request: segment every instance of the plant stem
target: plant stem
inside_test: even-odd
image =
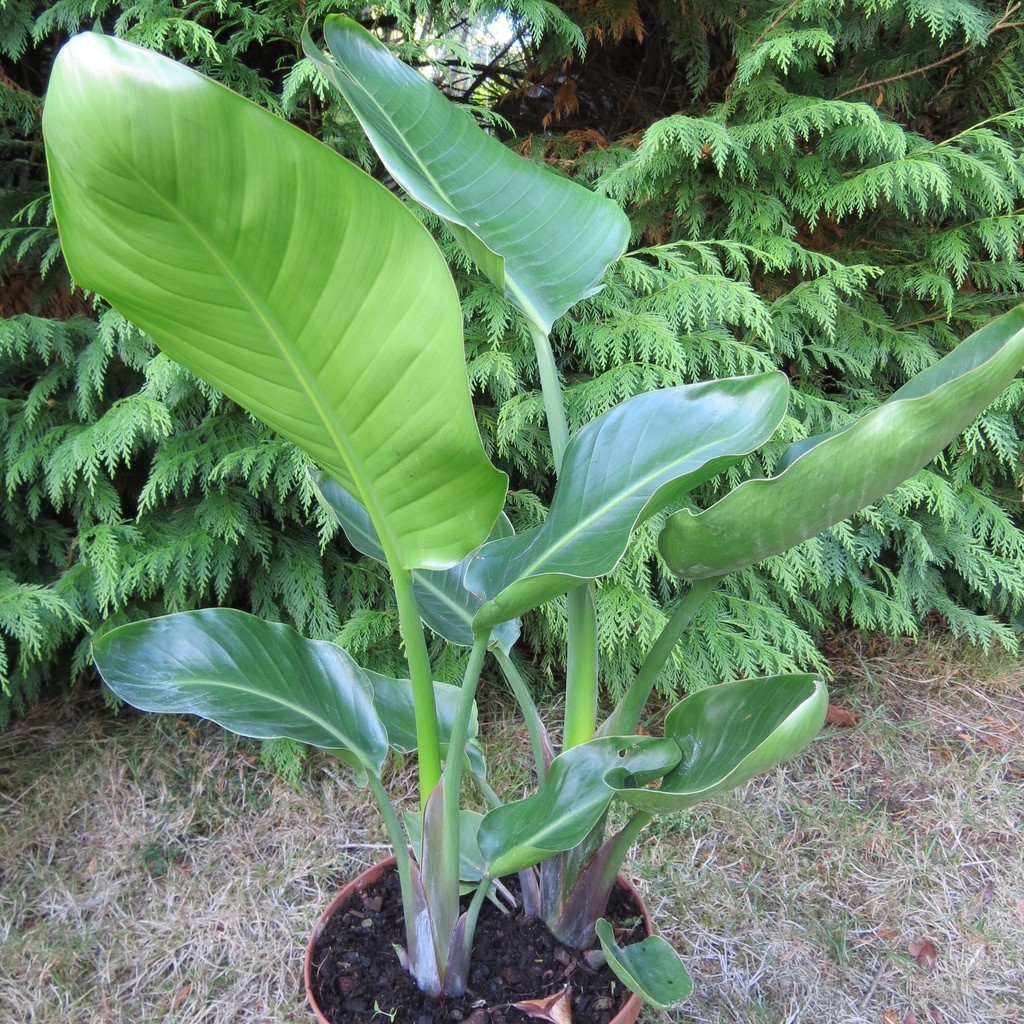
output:
[[[595,942],[594,928],[597,919],[605,913],[618,871],[629,852],[629,848],[653,816],[645,812],[636,812],[618,833],[602,843],[599,848],[591,853],[581,871],[577,871],[571,880],[564,880],[557,900],[549,904],[545,920],[553,934],[562,942],[577,948],[587,948]]]
[[[638,811],[634,813],[623,827],[610,841],[611,851],[609,858],[610,865],[609,869],[614,877],[625,860],[631,846],[655,816],[651,813]]]
[[[599,733],[605,736],[633,734],[638,726],[640,717],[658,678],[674,647],[704,601],[722,577],[693,581],[690,589],[678,604],[661,633],[649,652],[640,670],[627,691],[609,717],[601,726]]]
[[[547,765],[545,757],[545,749],[541,731],[542,723],[528,687],[511,660],[503,651],[496,649],[493,653],[513,692],[522,713],[531,744],[538,782],[543,783],[547,776]]]
[[[411,573],[388,561],[399,612],[400,630],[406,653],[412,687],[417,741],[417,753],[421,810],[425,812],[427,799],[440,779],[441,773],[440,742],[438,729],[433,676],[418,607],[412,587]]]
[[[476,639],[468,661],[452,727],[442,784],[443,808],[443,819],[445,872],[453,872],[455,877],[454,892],[457,900],[458,888],[458,873],[460,838],[459,831],[460,822],[459,811],[463,755],[465,750],[476,691],[489,640],[489,634]]]
[[[593,737],[596,721],[597,695],[597,627],[593,583],[569,591],[566,598],[568,625],[566,657],[566,710],[563,731],[563,751]],[[563,395],[549,337],[536,325],[530,322],[530,330],[536,353],[556,475],[560,476],[565,452],[569,439],[569,430]]]
[[[468,740],[469,724],[471,720],[476,691],[490,636],[489,631],[486,635],[476,638],[466,667],[450,735],[446,765],[446,785],[445,796],[453,793],[457,805],[462,769],[462,760]]]
[[[546,414],[556,476],[560,475],[564,453],[569,439],[569,430],[563,395],[548,335],[530,320],[529,327],[535,350],[540,376],[543,400]]]
[[[489,784],[482,778],[474,774],[471,777],[472,781],[479,791],[490,808],[495,808],[502,805],[503,801]]]
[[[471,947],[480,910],[492,883],[491,879],[485,876],[480,882],[466,913],[466,924],[465,933],[467,946]]]
[[[407,928],[411,927],[415,919],[411,898],[410,858],[405,833],[387,793],[380,779],[372,771],[368,771],[369,786],[379,810],[393,848],[400,880],[400,888],[403,906],[403,916]]]
[[[593,584],[589,583],[567,593],[567,630],[566,699],[562,748],[563,752],[594,737],[597,715],[597,684],[598,668],[597,623]]]
[[[599,857],[595,858],[594,864],[599,870],[597,875],[585,878],[589,891],[605,894],[601,903],[605,905],[610,895],[620,868],[628,856],[630,848],[639,835],[654,818],[653,814],[645,812],[635,812],[618,833],[606,842]],[[594,922],[587,922],[588,933]]]

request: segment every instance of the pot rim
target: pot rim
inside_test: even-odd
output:
[[[308,1003],[319,1024],[332,1024],[322,1013],[312,992],[313,955],[315,947],[326,924],[351,897],[374,883],[397,863],[395,856],[391,855],[365,869],[349,881],[337,894],[324,910],[313,929],[306,948],[303,973],[305,990]],[[635,993],[631,993],[608,1024],[635,1024],[643,1004],[641,998]],[[626,890],[640,910],[647,935],[653,935],[653,924],[648,907],[631,881],[620,874],[616,876],[616,884]]]

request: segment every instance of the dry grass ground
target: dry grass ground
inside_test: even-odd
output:
[[[982,662],[938,641],[916,646],[837,643],[835,702],[858,716],[857,725],[830,728],[801,760],[687,816],[668,820],[636,850],[634,870],[664,932],[684,954],[697,983],[694,997],[678,1011],[645,1017],[660,1024],[936,1024],[1024,1024],[1024,669],[1009,660]],[[363,792],[325,761],[313,760],[300,793],[262,769],[254,745],[187,720],[111,714],[82,701],[39,708],[0,738],[0,1022],[15,1024],[248,1024],[311,1020],[301,993],[301,956],[311,923],[342,878],[378,858],[383,837]],[[496,706],[497,752],[526,743]],[[494,760],[497,783],[509,767]]]

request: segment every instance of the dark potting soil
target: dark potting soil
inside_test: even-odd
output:
[[[608,1024],[630,994],[607,966],[591,969],[580,952],[559,944],[543,923],[515,911],[505,914],[488,901],[481,910],[473,948],[469,985],[464,997],[436,1002],[425,997],[400,964],[393,945],[406,945],[398,873],[391,869],[379,881],[354,897],[330,919],[317,941],[312,960],[312,988],[321,1012],[333,1024],[387,1024],[393,1012],[392,1024],[522,1024],[531,1018],[509,1004],[551,995],[571,985],[574,1024]],[[619,943],[625,945],[645,937],[639,909],[628,891],[616,886],[606,915],[617,927]],[[519,888],[515,879],[505,879],[514,892]],[[633,927],[619,932],[620,923]]]

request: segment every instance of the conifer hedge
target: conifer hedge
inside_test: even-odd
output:
[[[556,324],[555,336],[576,427],[629,395],[654,387],[781,366],[796,392],[779,447],[737,469],[731,479],[767,471],[782,442],[837,427],[944,353],[975,327],[1021,300],[1024,192],[1024,20],[1012,6],[974,0],[712,0],[561,3],[518,0],[504,7],[516,34],[484,48],[475,29],[500,8],[373,7],[377,27],[405,58],[434,65],[433,75],[535,159],[543,159],[622,201],[634,223],[633,248],[611,272],[606,289]],[[48,206],[38,113],[52,55],[68,34],[94,25],[178,57],[297,123],[372,170],[371,155],[351,115],[324,88],[297,43],[305,17],[315,26],[344,4],[315,2],[10,0],[0,7],[0,621],[0,723],[41,691],[88,674],[88,637],[100,623],[221,602],[289,621],[311,636],[339,638],[365,664],[388,671],[397,646],[395,619],[379,569],[349,550],[310,492],[302,456],[164,357],[118,315],[68,286]],[[737,575],[708,603],[694,645],[678,652],[665,690],[816,662],[812,636],[831,621],[908,634],[930,615],[976,643],[1015,646],[1024,618],[1021,426],[1024,382],[1020,381],[941,458],[877,505],[795,551]],[[470,373],[485,443],[513,479],[512,503],[522,526],[538,521],[551,490],[551,464],[529,338],[499,294],[455,255],[464,308]],[[654,522],[599,592],[600,638],[612,691],[659,630],[676,585],[657,563]],[[520,655],[557,679],[564,624],[559,606],[526,623]]]

